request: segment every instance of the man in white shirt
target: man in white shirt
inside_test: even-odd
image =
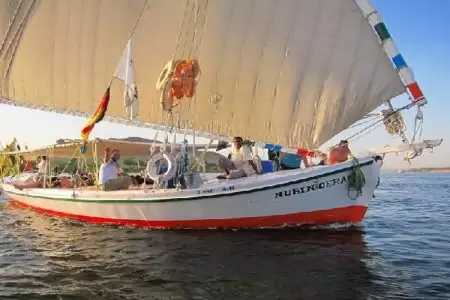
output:
[[[132,186],[132,180],[130,176],[123,172],[118,163],[118,161],[120,158],[120,154],[119,150],[115,149],[110,152],[108,147],[105,150],[105,162],[101,166],[99,172],[99,183],[101,190],[108,191],[128,189],[131,184]]]
[[[37,169],[38,167],[38,172],[33,176],[28,177],[26,180],[22,181],[15,181],[12,185],[18,189],[33,188],[42,188],[43,186],[44,181],[47,174],[47,167],[48,165],[46,156],[41,156],[39,157],[40,161],[36,166]]]
[[[35,166],[38,168],[38,173],[43,175],[47,173],[47,157],[45,156],[41,156],[40,158],[40,162]]]
[[[256,173],[257,169],[252,157],[251,150],[247,147],[243,145],[243,141],[242,137],[234,137],[233,142],[232,150],[229,159],[221,158],[218,163],[219,169],[225,173],[225,174],[217,176],[218,179],[235,179],[251,175]]]
[[[47,156],[39,156],[38,158],[40,159],[39,163],[35,166],[38,170],[36,174],[36,175],[27,179],[26,182],[34,182],[39,183],[39,186],[41,186],[47,173],[47,168],[48,164],[47,160]]]

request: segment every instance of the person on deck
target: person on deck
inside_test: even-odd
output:
[[[36,166],[37,169],[38,167],[38,175],[45,175],[47,171],[47,167],[48,163],[47,162],[47,158],[46,156],[42,156],[40,157],[40,161]]]
[[[327,164],[331,165],[344,162],[348,160],[348,156],[351,155],[351,151],[348,147],[348,141],[346,140],[341,140],[339,144],[335,147],[331,148],[328,156],[328,160]]]
[[[132,178],[121,170],[118,162],[120,158],[120,151],[116,149],[110,151],[109,147],[105,147],[105,162],[101,166],[99,172],[99,184],[100,188],[104,191],[110,191],[128,189],[133,183]]]
[[[235,179],[251,175],[257,173],[257,167],[254,162],[250,149],[247,147],[243,146],[243,141],[242,137],[234,137],[233,142],[232,150],[230,154],[228,159],[224,158],[219,159],[218,166],[221,171],[225,173],[216,177],[219,179]]]
[[[32,164],[28,161],[24,161],[24,166],[23,171],[26,172],[32,172],[33,170],[33,168]]]
[[[13,183],[13,186],[18,189],[35,188],[42,188],[47,170],[47,158],[46,156],[42,156],[40,157],[40,161],[36,166],[37,169],[38,167],[38,171],[36,175],[24,181],[17,181]]]

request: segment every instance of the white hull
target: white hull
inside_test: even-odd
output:
[[[347,176],[351,173],[352,161],[330,166],[322,166],[304,170],[283,171],[229,181],[212,181],[204,184],[201,188],[193,190],[133,190],[106,192],[94,190],[53,189],[36,189],[18,190],[9,184],[3,184],[3,189],[12,201],[19,206],[28,207],[51,215],[76,219],[92,223],[118,224],[157,228],[247,228],[278,227],[288,225],[345,223],[356,223],[362,221],[377,184],[382,159],[370,156],[358,159],[367,180],[361,195],[355,201],[348,196]],[[354,198],[355,192],[349,193]]]

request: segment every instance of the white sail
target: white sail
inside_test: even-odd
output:
[[[246,138],[292,147],[316,148],[384,102],[404,92],[405,87],[356,3],[352,0],[199,0],[195,1],[153,0],[146,9],[133,37],[133,60],[140,98],[146,100],[138,102],[140,113],[136,121],[147,123],[165,124],[167,117],[159,104],[160,92],[154,88],[161,70],[168,60],[198,58],[202,74],[193,100],[185,100],[179,108],[195,129],[225,136],[240,135]],[[11,57],[12,67],[2,74],[2,96],[21,104],[43,109],[50,108],[86,113],[94,111],[98,100],[111,78],[129,35],[144,4],[144,0],[111,0],[105,1],[73,0],[56,0],[36,1],[29,15],[23,7],[21,17],[16,19],[16,26],[5,26],[12,18],[14,11],[10,5],[35,2],[0,0],[0,10],[3,17],[8,16],[8,22],[2,21],[0,36],[20,34],[20,42]],[[128,118],[121,102],[121,85],[112,85],[108,117]],[[25,29],[21,32],[18,25],[22,19],[26,21]]]
[[[127,43],[121,58],[120,59],[118,65],[114,74],[114,77],[120,80],[124,83],[124,106],[128,115],[130,120],[134,120],[138,115],[139,111],[138,94],[137,88],[134,77],[134,70],[131,52],[131,39],[129,39]]]

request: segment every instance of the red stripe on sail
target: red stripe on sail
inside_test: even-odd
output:
[[[106,113],[108,106],[110,98],[110,89],[108,86],[108,88],[104,94],[102,99],[94,114],[82,130],[81,132],[81,136],[84,141],[87,141],[91,132],[96,124],[101,121],[104,117]]]

